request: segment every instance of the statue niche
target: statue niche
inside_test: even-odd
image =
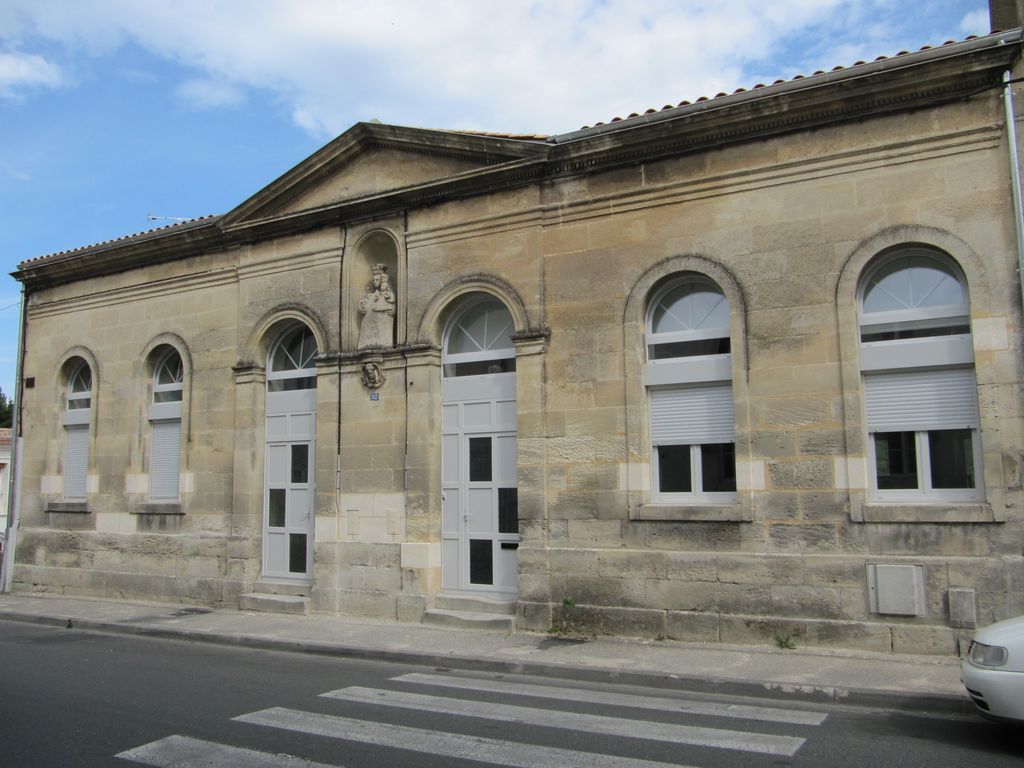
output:
[[[358,350],[377,348],[391,348],[394,342],[395,297],[391,287],[387,264],[371,264],[372,279],[359,303],[359,311],[363,316],[359,331]]]

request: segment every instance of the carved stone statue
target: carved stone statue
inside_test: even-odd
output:
[[[358,341],[358,349],[389,347],[393,346],[394,336],[395,297],[391,289],[387,264],[373,264],[371,268],[372,272],[372,281],[359,303],[359,310],[363,315]]]

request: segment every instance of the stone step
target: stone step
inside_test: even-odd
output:
[[[286,581],[278,581],[270,579],[260,579],[255,583],[253,591],[256,593],[307,597],[310,594],[311,584]]]
[[[514,628],[514,616],[485,612],[464,611],[450,610],[434,608],[426,610],[422,620],[422,624],[462,629],[475,629],[511,632]]]
[[[515,615],[517,602],[477,596],[449,595],[434,595],[433,607],[440,610],[495,614],[502,615]]]
[[[302,596],[256,593],[240,594],[239,603],[239,610],[289,614],[298,615],[308,615],[308,597]]]

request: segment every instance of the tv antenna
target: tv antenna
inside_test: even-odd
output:
[[[180,217],[160,216],[151,214],[147,214],[146,218],[148,222],[149,221],[168,220],[176,222],[184,222],[189,220],[189,217]]]

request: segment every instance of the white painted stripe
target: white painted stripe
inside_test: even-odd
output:
[[[676,698],[642,696],[602,691],[535,684],[516,683],[503,680],[486,680],[416,673],[391,678],[396,681],[464,690],[470,690],[605,705],[679,713],[715,716],[799,725],[818,726],[827,719],[827,714],[814,712]]]
[[[272,754],[175,735],[120,753],[116,757],[159,768],[209,768],[213,766],[220,768],[341,768],[282,754]]]
[[[665,763],[527,744],[467,735],[434,731],[281,708],[273,708],[233,718],[237,721],[308,734],[406,750],[517,768],[667,768]]]
[[[387,706],[510,722],[667,742],[768,754],[793,756],[805,742],[802,738],[689,726],[557,711],[478,701],[463,700],[361,687],[349,687],[320,695],[328,698]]]

